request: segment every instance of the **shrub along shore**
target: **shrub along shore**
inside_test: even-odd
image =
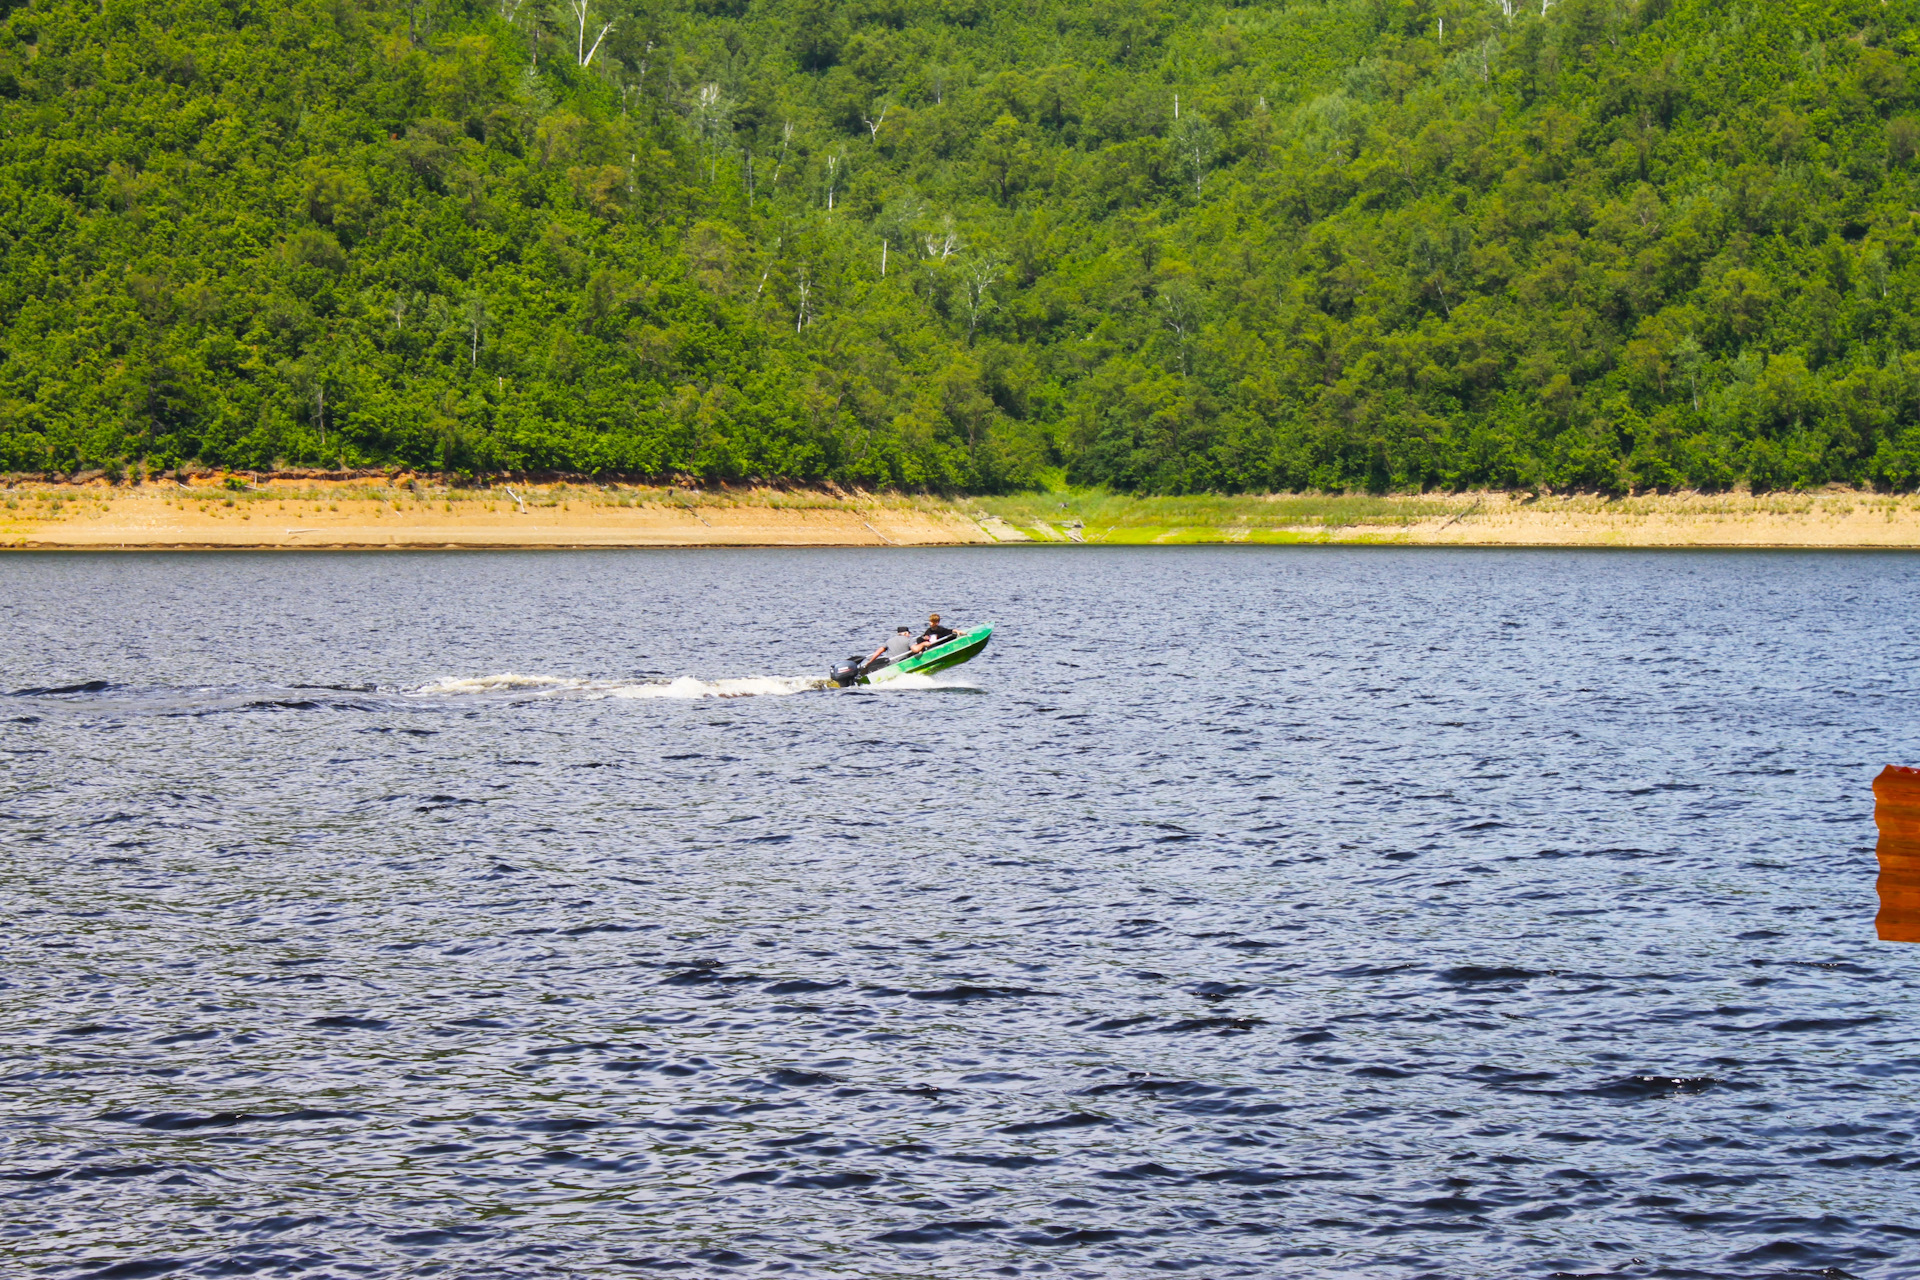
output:
[[[272,476],[206,473],[115,486],[102,476],[62,482],[11,476],[0,490],[0,549],[645,547],[726,545],[804,546],[1293,544],[1511,546],[1920,548],[1920,497],[1844,489],[1772,494],[1680,492],[1629,497],[1500,490],[1422,495],[1313,493],[1140,497],[1094,488],[1068,488],[1010,496],[943,497],[833,488],[638,483],[544,477],[478,482],[409,473],[283,472]]]

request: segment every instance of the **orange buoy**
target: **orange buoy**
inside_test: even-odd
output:
[[[1874,781],[1875,819],[1879,834],[1876,849],[1879,871],[1877,883],[1880,905],[1875,921],[1878,938],[1889,941],[1920,942],[1920,769],[1889,765]]]

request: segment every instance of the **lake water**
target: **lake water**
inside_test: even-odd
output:
[[[1066,548],[25,556],[0,558],[0,1178],[0,1271],[16,1276],[1136,1276],[1903,1276],[1919,1272],[1920,948],[1876,942],[1871,777],[1887,762],[1920,764],[1920,558],[1896,555]],[[983,657],[920,687],[879,692],[811,688],[831,664],[929,611],[1000,627]]]

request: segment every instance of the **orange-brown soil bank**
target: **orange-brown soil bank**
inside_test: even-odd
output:
[[[1442,495],[1263,495],[1135,499],[1088,491],[958,500],[766,489],[695,489],[570,483],[459,490],[420,478],[228,480],[207,476],[187,485],[168,480],[137,485],[14,483],[0,489],[0,547],[16,549],[538,547],[637,546],[862,546],[1021,542],[1108,544],[1283,543],[1528,546],[1920,548],[1920,497],[1841,490],[1771,495],[1686,493],[1625,498],[1489,493]]]
[[[160,482],[135,486],[22,484],[6,491],[0,503],[0,546],[19,548],[431,548],[746,545],[922,545],[993,541],[976,522],[935,503],[762,490],[709,493],[677,489],[554,484],[464,491],[425,483],[264,481],[239,489]]]
[[[1838,489],[1807,493],[1749,494],[1742,492],[1719,494],[1682,493],[1611,499],[1589,495],[1527,497],[1502,493],[1457,495],[1447,498],[1448,511],[1424,516],[1403,528],[1351,526],[1337,532],[1334,540],[1494,546],[1920,548],[1920,500],[1913,495],[1887,495]]]

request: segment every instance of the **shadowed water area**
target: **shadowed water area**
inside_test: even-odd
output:
[[[969,550],[22,556],[0,560],[0,1204],[0,1271],[44,1276],[1130,1276],[1911,1276],[1920,1266],[1915,1200],[1920,949],[1874,941],[1873,777],[1886,762],[1920,764],[1916,557],[1379,550],[1005,548]],[[828,666],[928,611],[1000,627],[980,660],[894,692],[815,688]]]

